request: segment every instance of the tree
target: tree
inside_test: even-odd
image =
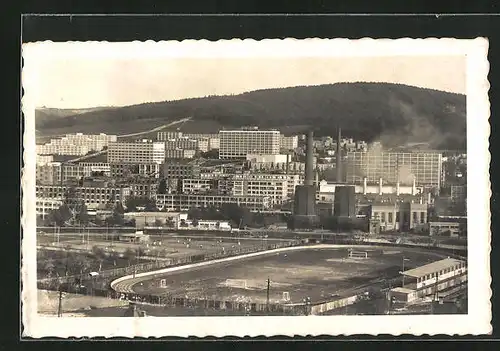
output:
[[[154,226],[157,227],[161,227],[163,226],[163,222],[159,219],[156,219],[154,223]]]
[[[92,247],[92,252],[96,258],[100,258],[99,259],[107,257],[106,256],[105,250],[100,247],[96,245]]]
[[[44,270],[48,273],[46,273],[48,278],[50,278],[54,275],[55,271],[55,263],[53,259],[47,259],[44,264]]]
[[[125,210],[121,202],[119,201],[118,200],[115,204],[114,209],[114,211],[121,215],[123,215],[125,212]]]
[[[195,227],[197,227],[199,224],[199,220],[196,218],[195,217],[192,221],[192,225]]]
[[[136,251],[133,250],[129,248],[124,252],[124,258],[128,260],[129,266],[131,262],[135,260],[136,256]]]
[[[166,194],[167,192],[167,182],[165,178],[164,178],[160,180],[158,188],[158,194]]]
[[[80,224],[87,225],[89,221],[89,216],[87,211],[87,207],[83,202],[76,217]]]
[[[59,209],[55,209],[50,211],[47,218],[49,223],[54,224],[57,226],[62,226],[64,225],[64,221],[60,211]]]

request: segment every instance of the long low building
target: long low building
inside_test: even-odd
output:
[[[87,207],[94,208],[99,205],[120,202],[124,205],[126,200],[130,195],[130,188],[126,187],[107,187],[109,186],[97,187],[91,186],[85,187],[73,187],[76,198],[83,200]],[[36,195],[37,201],[43,199],[62,200],[65,198],[67,191],[72,187],[66,186],[52,186],[36,185]]]
[[[401,273],[404,279],[402,287],[393,288],[390,292],[391,299],[402,302],[408,303],[423,299],[427,297],[438,297],[451,289],[460,288],[461,285],[467,282],[467,267],[466,262],[451,258],[447,258],[442,260],[436,261],[426,265],[405,271]]]
[[[225,204],[236,204],[239,206],[244,207],[254,212],[265,210],[272,208],[272,202],[269,197],[257,196],[243,196],[221,195],[209,195],[187,194],[158,194],[156,197],[156,206],[159,210],[168,211],[187,211],[194,207],[200,208],[213,206],[220,207]]]

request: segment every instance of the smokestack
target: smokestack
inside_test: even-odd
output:
[[[313,161],[313,131],[308,131],[306,139],[306,153],[305,174],[305,180],[304,184],[307,185],[313,185],[314,180]]]
[[[290,154],[287,154],[286,157],[286,168],[285,168],[287,176],[289,174],[289,170],[290,158]]]
[[[337,141],[336,156],[336,181],[341,183],[342,179],[341,160],[341,144],[340,146],[341,138],[341,130],[339,126],[338,129]]]
[[[379,195],[382,195],[383,193],[383,180],[381,177],[379,180]]]
[[[396,186],[396,195],[399,196],[400,194],[400,183],[398,179]]]
[[[367,193],[367,177],[364,177],[363,180],[363,195],[366,195]]]
[[[414,176],[413,180],[412,189],[412,195],[416,195],[417,190],[416,189],[416,179]]]

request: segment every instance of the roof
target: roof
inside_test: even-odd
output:
[[[417,278],[422,277],[429,274],[435,273],[441,270],[449,268],[464,262],[456,259],[451,258],[447,258],[442,260],[433,262],[429,264],[406,271],[401,274]]]
[[[415,290],[401,287],[398,287],[391,289],[391,292],[396,292],[408,294],[415,292]]]

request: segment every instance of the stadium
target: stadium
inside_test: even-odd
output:
[[[326,245],[313,245],[278,250],[240,257],[217,260],[141,274],[123,277],[114,281],[110,286],[125,299],[150,302],[159,305],[181,306],[185,308],[209,308],[222,310],[285,311],[303,314],[303,306],[318,306],[330,303],[326,311],[351,304],[374,291],[384,291],[400,284],[401,279],[400,271],[425,265],[447,257],[444,253],[434,252],[419,248],[370,246]]]

